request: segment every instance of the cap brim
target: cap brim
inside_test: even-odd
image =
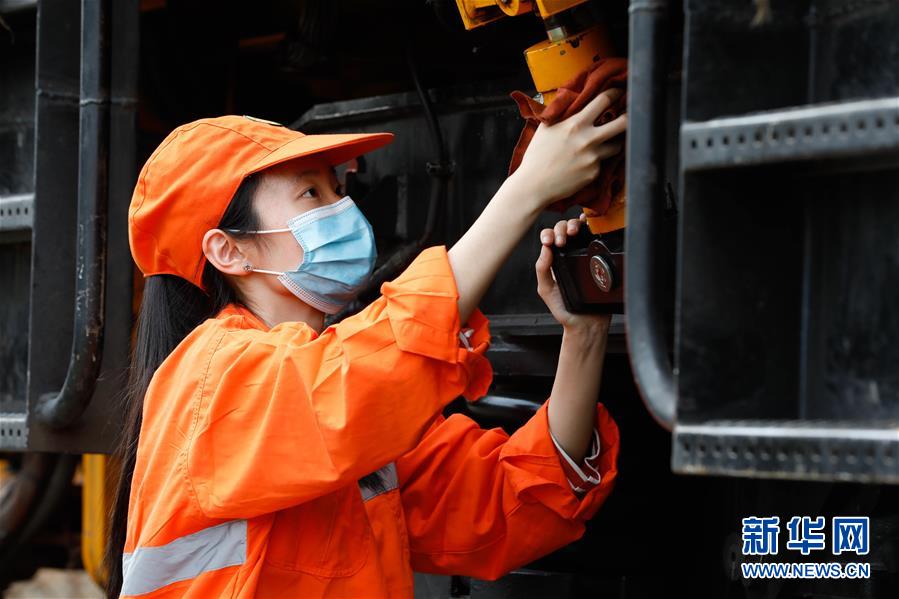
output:
[[[394,133],[359,133],[357,134],[311,134],[300,137],[283,145],[251,167],[247,174],[260,171],[280,163],[293,159],[315,154],[320,154],[333,165],[341,164],[361,155],[387,145],[393,141]]]

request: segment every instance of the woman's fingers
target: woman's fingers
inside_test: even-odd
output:
[[[609,108],[623,94],[622,90],[615,88],[611,88],[599,94],[580,110],[578,114],[583,121],[589,125],[593,125],[603,112]]]
[[[567,221],[567,231],[568,235],[576,235],[580,227],[582,221],[578,218],[572,218]]]
[[[567,239],[567,220],[559,220],[553,228],[555,237],[555,244],[558,246],[563,246]]]
[[[567,237],[573,235],[577,234],[582,223],[586,221],[586,215],[582,212],[578,218],[574,218],[558,221],[553,228],[545,228],[541,230],[539,234],[540,240],[543,245],[551,245],[554,243],[558,246],[563,246],[567,241]]]
[[[619,141],[608,141],[600,143],[596,148],[597,158],[599,160],[604,160],[617,154],[624,149],[624,144]]]
[[[565,245],[567,241],[567,236],[576,235],[580,227],[581,222],[580,218],[571,218],[573,219],[562,220],[558,221],[553,229],[555,244],[560,247]]]
[[[540,255],[535,263],[535,267],[537,282],[537,292],[542,297],[552,289],[554,282],[550,269],[553,257],[551,249],[545,245],[541,245]]]
[[[615,119],[605,124],[595,128],[595,134],[593,137],[593,142],[605,142],[625,132],[627,128],[627,114],[625,113],[620,115]]]

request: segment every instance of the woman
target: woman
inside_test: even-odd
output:
[[[608,318],[568,314],[550,273],[551,243],[560,244],[581,225],[577,218],[541,231],[542,250],[536,265],[539,293],[565,330],[551,399],[511,438],[498,429],[484,431],[462,414],[444,418],[440,409],[461,394],[472,401],[485,394],[493,375],[484,353],[489,342],[488,322],[476,306],[499,268],[545,206],[578,190],[598,175],[599,161],[619,151],[624,118],[596,128],[593,123],[619,92],[600,95],[579,114],[553,126],[539,127],[519,169],[508,178],[467,233],[448,251],[443,245],[426,248],[399,277],[382,285],[380,297],[358,313],[324,329],[324,317],[350,302],[370,273],[376,258],[371,227],[339,185],[333,166],[389,143],[392,134],[305,135],[266,120],[233,116],[197,120],[174,130],[152,154],[140,173],[129,212],[129,238],[133,257],[145,278],[129,391],[129,411],[122,451],[123,470],[111,526],[108,596],[181,597],[412,596],[412,569],[493,578],[576,539],[612,488],[618,448],[617,427],[596,399]]]

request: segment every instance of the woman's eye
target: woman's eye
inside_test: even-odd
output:
[[[311,187],[302,193],[300,197],[318,197],[318,192],[315,187]],[[343,184],[339,184],[334,190],[337,195],[341,197],[345,194],[345,187]],[[311,196],[307,194],[312,194]]]

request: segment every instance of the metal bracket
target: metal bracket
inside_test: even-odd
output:
[[[684,171],[694,171],[777,163],[787,161],[853,158],[899,151],[899,97],[806,106],[685,124],[681,125],[681,164]]]
[[[0,232],[13,231],[31,230],[33,224],[34,202],[34,194],[20,194],[0,197]]]
[[[818,480],[847,480],[869,482],[899,483],[899,431],[894,427],[860,429],[849,423],[826,421],[757,421],[712,421],[697,425],[679,424],[675,427],[672,466],[675,472],[690,474],[721,475]]]
[[[0,449],[23,449],[27,448],[28,428],[26,414],[20,413],[0,413]]]

